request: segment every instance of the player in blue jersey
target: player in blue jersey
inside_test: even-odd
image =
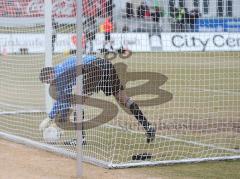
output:
[[[113,95],[118,102],[119,103],[129,109],[136,119],[142,125],[146,132],[147,141],[148,143],[154,140],[155,136],[156,130],[148,121],[142,112],[139,107],[131,98],[126,95],[123,85],[121,83],[114,66],[110,61],[92,56],[88,55],[83,57],[83,75],[89,78],[84,78],[83,83],[83,94],[90,95],[95,92],[102,91],[107,96]],[[77,66],[76,55],[68,58],[62,63],[54,67],[46,67],[41,70],[40,76],[40,80],[44,83],[50,84],[55,83],[56,89],[56,100],[53,106],[51,111],[46,119],[41,122],[40,126],[40,130],[42,130],[49,126],[50,123],[55,119],[58,114],[60,114],[62,121],[67,120],[68,115],[71,108],[71,103],[72,89],[74,85],[76,85],[77,70]]]

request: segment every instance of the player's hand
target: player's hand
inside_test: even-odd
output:
[[[48,117],[42,121],[39,126],[39,130],[42,131],[50,125],[51,121],[52,120]]]
[[[57,129],[58,129],[59,132],[61,136],[64,135],[64,130],[60,128],[55,124],[57,123],[53,123],[49,125],[49,127],[53,127]]]

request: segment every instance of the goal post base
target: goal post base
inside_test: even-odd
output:
[[[84,162],[108,169],[118,169],[123,168],[140,167],[149,166],[166,165],[177,164],[192,163],[196,163],[212,161],[233,160],[240,160],[240,155],[235,155],[237,156],[216,157],[206,158],[196,158],[179,160],[175,160],[157,161],[146,161],[126,163],[120,164],[122,163],[116,164],[114,164],[110,162],[101,161],[94,158],[84,156],[83,159]],[[23,137],[18,136],[2,132],[0,132],[0,138],[20,144],[26,145],[26,146],[47,151],[56,154],[70,158],[76,159],[76,154],[75,152],[67,151],[69,150],[59,148],[52,145],[46,144],[28,139]]]
[[[62,156],[74,159],[76,159],[77,155],[76,152],[74,152],[48,144],[35,141],[22,137],[6,133],[2,132],[0,132],[0,138],[4,139],[5,140],[11,141],[15,143],[25,145],[28,147],[32,147],[38,149],[40,149],[46,151]],[[83,157],[83,161],[88,163],[93,164],[100,167],[107,168],[112,168],[109,164],[103,161],[98,160],[94,158],[88,157],[84,156],[86,157]]]

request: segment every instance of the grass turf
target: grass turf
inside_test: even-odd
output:
[[[240,69],[239,52],[193,52],[191,53],[134,53],[131,58],[123,60],[118,58],[113,61],[126,88],[127,93],[137,102],[151,122],[155,124],[158,128],[156,140],[151,144],[146,144],[144,132],[135,119],[118,106],[119,110],[117,117],[106,125],[87,131],[87,138],[88,144],[85,148],[85,154],[100,160],[121,164],[132,162],[131,157],[135,153],[149,152],[154,155],[152,161],[160,161],[194,158],[203,158],[239,155],[240,141],[239,131],[240,125],[239,117],[240,91]],[[38,130],[38,126],[41,120],[46,117],[46,113],[33,111],[35,110],[44,111],[44,86],[38,81],[38,74],[44,63],[44,54],[26,55],[10,55],[0,57],[0,73],[1,77],[0,100],[0,130],[42,142],[42,135]],[[90,119],[100,113],[101,109],[86,107],[86,118]],[[101,93],[93,95],[94,97],[109,101],[116,105],[112,97],[106,97]],[[76,136],[73,131],[66,131],[62,141]],[[58,63],[65,57],[61,54],[54,54],[54,64]],[[75,147],[65,146],[59,141],[59,146],[75,152]],[[148,80],[142,74],[153,73]],[[145,85],[149,80],[153,81],[150,85]],[[173,94],[170,99],[168,93]]]

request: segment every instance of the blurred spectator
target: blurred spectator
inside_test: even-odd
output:
[[[127,25],[124,25],[122,29],[123,34],[124,33],[129,32],[129,29]]]
[[[54,17],[52,17],[52,52],[56,51],[55,50],[55,44],[57,36],[57,29],[58,23],[56,22]]]
[[[176,31],[181,32],[186,32],[187,26],[187,22],[186,24],[188,17],[187,18],[188,14],[187,9],[183,7],[179,7],[178,11],[176,15]]]
[[[129,18],[134,17],[134,15],[133,4],[129,2],[127,2],[126,5],[126,17]]]
[[[151,13],[152,19],[153,21],[159,23],[160,18],[161,14],[160,9],[159,7],[155,7],[155,12]]]
[[[170,16],[175,19],[176,18],[176,14],[178,10],[175,6],[175,4],[173,0],[169,0],[169,8]]]
[[[142,2],[140,6],[138,7],[137,12],[137,16],[138,18],[142,18],[149,17],[150,16],[150,12],[149,8],[146,4],[145,2]]]
[[[110,17],[111,19],[112,22],[113,20],[113,8],[116,6],[114,5],[112,0],[107,0],[106,5],[106,13],[107,17]]]
[[[87,18],[83,23],[83,30],[86,37],[86,44],[89,44],[89,47],[90,53],[93,52],[93,40],[95,40],[95,34],[97,33],[97,29],[96,20],[94,16],[91,16]]]
[[[191,30],[191,32],[194,32],[195,30],[195,24],[197,20],[201,16],[200,12],[198,8],[194,8],[194,9],[190,11],[189,16],[189,22]]]
[[[106,18],[105,23],[104,21],[103,27],[105,34],[105,39],[104,48],[105,50],[105,46],[109,44],[110,44],[110,48],[113,50],[111,39],[111,33],[113,30],[113,25],[110,18]]]

